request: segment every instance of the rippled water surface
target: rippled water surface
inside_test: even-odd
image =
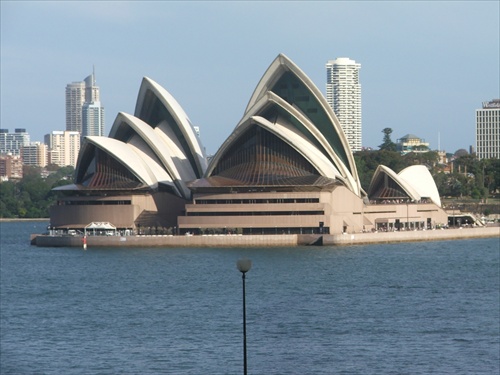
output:
[[[500,370],[500,274],[498,238],[473,240],[343,247],[135,249],[75,248],[37,248],[29,245],[29,233],[42,233],[47,223],[1,223],[0,374],[238,374],[243,372],[242,337],[242,279],[234,263],[245,256],[254,262],[246,280],[248,374],[498,374]]]

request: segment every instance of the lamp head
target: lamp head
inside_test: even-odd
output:
[[[237,261],[237,267],[240,272],[244,273],[248,272],[251,268],[252,264],[251,260],[247,259],[241,259]]]

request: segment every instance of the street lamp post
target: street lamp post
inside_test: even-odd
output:
[[[237,266],[238,270],[242,273],[243,299],[243,346],[244,368],[244,375],[247,375],[247,361],[246,338],[246,318],[245,283],[245,275],[250,269],[252,265],[251,260],[247,259],[241,259],[237,261]]]

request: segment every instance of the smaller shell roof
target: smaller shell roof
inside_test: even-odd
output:
[[[377,199],[378,197],[373,196],[380,188],[380,183],[382,183],[382,177],[384,174],[390,177],[408,196],[411,200],[419,201],[423,198],[431,199],[436,205],[441,206],[440,196],[434,180],[427,167],[420,165],[409,166],[397,174],[391,169],[383,165],[379,165],[372,178],[368,192],[369,199]]]
[[[441,206],[441,202],[438,190],[435,182],[432,176],[427,167],[420,165],[413,165],[402,170],[398,175],[400,179],[404,181],[415,189],[421,197],[426,198],[430,198],[436,205]]]
[[[381,188],[380,184],[383,183],[383,175],[386,175],[399,186],[410,199],[416,201],[420,201],[421,197],[418,193],[409,183],[402,179],[391,169],[383,165],[379,165],[376,170],[372,178],[368,191],[368,195],[370,199],[376,199],[381,198],[373,195]]]

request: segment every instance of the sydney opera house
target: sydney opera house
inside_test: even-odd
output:
[[[442,209],[436,185],[425,166],[412,166],[398,173],[380,165],[367,189],[361,187],[352,152],[338,120],[322,94],[305,74],[287,56],[279,55],[265,72],[252,95],[241,120],[208,163],[203,147],[188,117],[176,100],[163,88],[149,78],[144,78],[139,91],[134,115],[118,113],[108,137],[86,137],[80,152],[73,183],[56,189],[61,193],[57,204],[50,209],[51,227],[81,230],[93,222],[108,222],[121,231],[140,232],[145,228],[161,228],[177,234],[227,233],[232,232],[245,234],[318,233],[333,234],[380,230],[424,229],[447,223],[447,213]]]

